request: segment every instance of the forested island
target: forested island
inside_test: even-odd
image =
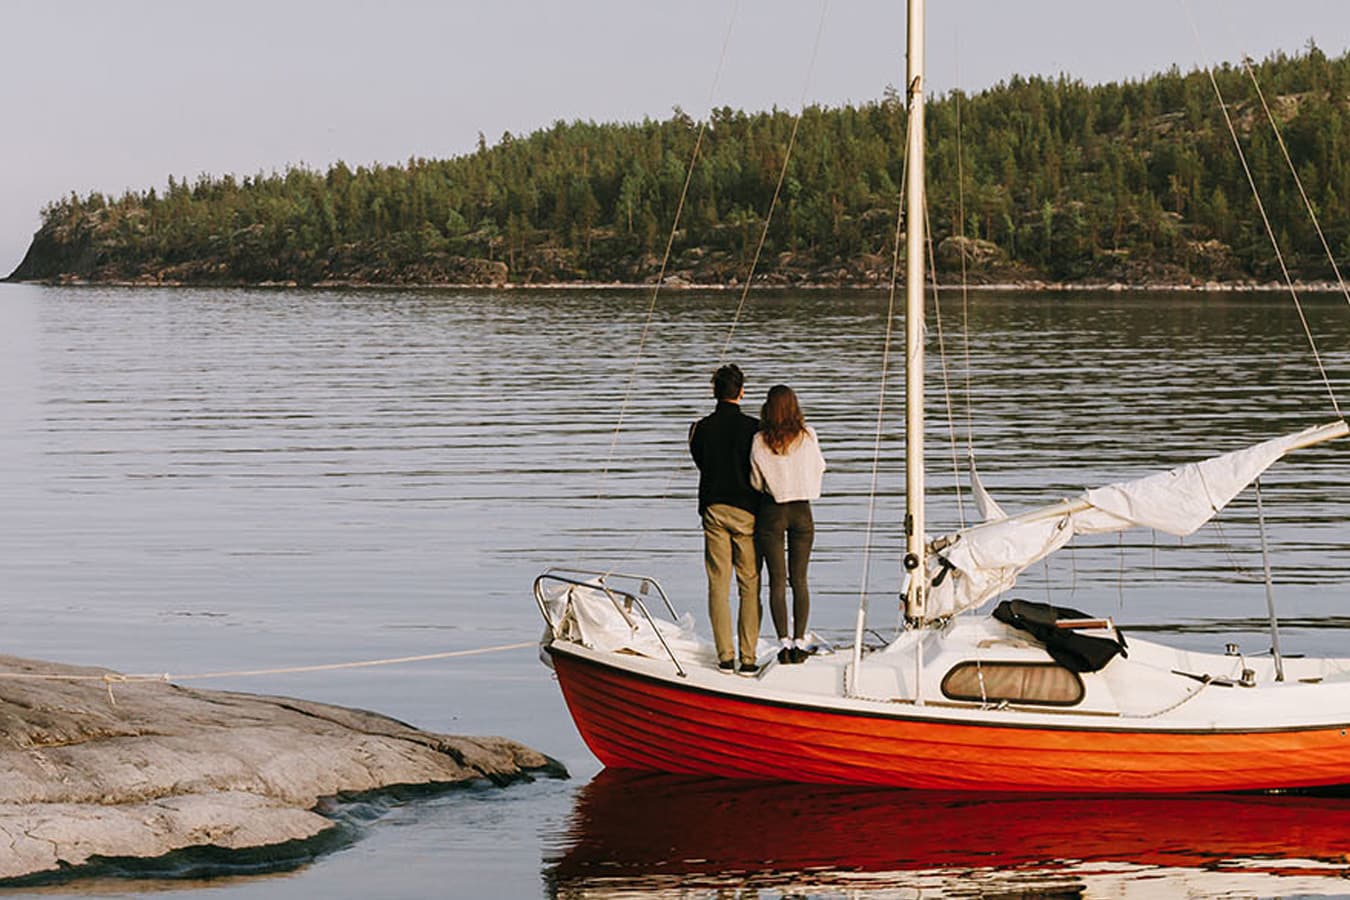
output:
[[[775,193],[797,114],[779,110],[751,113],[721,107],[702,124],[676,108],[670,119],[632,124],[558,123],[527,136],[506,135],[458,158],[355,167],[339,162],[323,173],[302,167],[245,177],[200,175],[194,182],[170,177],[165,190],[67,197],[44,208],[41,227],[11,280],[188,284],[525,285],[655,282],[698,139],[703,134],[665,276],[672,284],[743,285]],[[1207,73],[1173,70],[1146,79],[1091,87],[1075,80],[1015,77],[981,93],[946,93],[928,105],[929,203],[939,277],[950,282],[964,268],[973,283],[1259,284],[1280,278],[1278,263]],[[880,100],[856,106],[804,109],[755,277],[755,284],[869,286],[889,283],[903,168],[904,98],[890,88]],[[1350,54],[1330,59],[1310,42],[1305,52],[1252,64],[1261,96],[1243,64],[1227,64],[1214,72],[1281,250],[1295,279],[1319,282],[1334,274],[1264,109],[1268,105],[1340,267],[1350,270]]]

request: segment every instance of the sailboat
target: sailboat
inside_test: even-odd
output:
[[[1350,784],[1350,658],[1283,658],[1273,618],[1271,656],[1194,652],[1122,635],[1112,621],[1044,604],[1001,599],[990,616],[977,611],[1012,590],[1020,572],[1080,536],[1142,527],[1182,536],[1194,532],[1285,455],[1350,433],[1343,419],[1136,480],[1112,484],[1011,517],[985,502],[986,521],[934,538],[924,528],[924,1],[910,0],[907,61],[908,129],[906,196],[906,492],[903,630],[883,648],[863,652],[864,608],[860,608],[852,651],[813,658],[809,665],[779,666],[769,659],[756,678],[727,678],[718,671],[714,651],[675,610],[661,586],[648,575],[552,568],[534,580],[534,598],[546,623],[540,653],[554,671],[576,726],[591,751],[608,767],[748,779],[950,790],[1097,793],[1173,793],[1290,790]]]

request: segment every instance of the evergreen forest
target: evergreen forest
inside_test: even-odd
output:
[[[744,284],[774,203],[754,278],[766,284],[882,284],[890,281],[903,176],[906,117],[902,96],[890,88],[877,101],[838,108],[810,107],[797,112],[715,109],[703,123],[677,109],[668,120],[621,124],[561,121],[528,135],[505,134],[458,158],[355,167],[339,162],[322,172],[303,167],[248,176],[206,175],[116,197],[71,195],[50,204],[15,279],[228,284],[458,284],[651,283],[660,272],[682,194],[687,190],[665,273],[672,283]],[[1333,271],[1281,146],[1282,140],[1340,268],[1350,270],[1350,54],[1330,59],[1310,42],[1305,51],[1250,64],[1226,64],[1212,73],[1226,104],[1221,108],[1207,72],[1173,70],[1136,81],[1090,86],[1069,78],[1013,77],[985,91],[931,97],[927,113],[929,214],[939,278],[992,282],[1150,283],[1265,282],[1280,278],[1279,262],[1224,116],[1225,107],[1278,244],[1295,278],[1327,280]]]

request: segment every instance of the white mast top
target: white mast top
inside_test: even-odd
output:
[[[906,237],[906,482],[907,507],[905,520],[906,546],[904,565],[908,577],[905,601],[907,619],[917,624],[927,620],[924,496],[924,315],[925,249],[924,0],[908,0],[907,102],[907,129],[908,133],[905,225]]]

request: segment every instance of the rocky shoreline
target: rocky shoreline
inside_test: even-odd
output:
[[[583,281],[547,282],[391,282],[348,280],[333,280],[310,283],[276,281],[203,283],[145,278],[135,279],[88,279],[76,276],[64,276],[57,278],[32,279],[0,278],[0,283],[29,284],[70,287],[279,289],[328,290],[468,290],[494,292],[565,291],[626,292],[654,290],[655,282],[605,282]],[[969,284],[943,283],[938,286],[943,293],[964,290],[982,293],[1258,293],[1288,292],[1289,285],[1268,281],[1121,282],[1117,281],[1064,282],[1034,279],[1030,280]],[[792,291],[833,291],[871,293],[885,292],[889,288],[875,284],[805,282],[767,283],[753,285],[753,293]],[[744,285],[690,282],[678,279],[668,279],[659,290],[696,293],[741,292]],[[1299,293],[1343,293],[1345,289],[1334,281],[1296,281],[1293,286]]]
[[[225,871],[265,871],[296,866],[351,839],[341,811],[345,804],[485,782],[501,786],[536,776],[567,777],[561,764],[528,747],[501,737],[464,737],[427,732],[377,713],[288,698],[192,689],[157,681],[128,681],[108,670],[0,656],[0,817],[0,887],[103,874],[198,874]]]
[[[91,223],[81,239],[45,228],[38,233],[20,265],[2,281],[45,285],[224,288],[523,290],[652,290],[660,282],[662,290],[744,291],[745,268],[727,252],[688,247],[663,264],[658,257],[646,256],[587,270],[551,252],[511,265],[500,259],[433,253],[402,261],[375,262],[350,247],[334,248],[323,262],[306,269],[265,256],[228,259],[212,255],[170,263],[160,260],[122,261],[129,249]],[[1133,259],[1125,252],[1106,252],[1076,269],[1055,271],[1019,263],[989,241],[948,236],[936,247],[937,281],[943,289],[1016,292],[1158,292],[1162,291],[1257,292],[1288,290],[1272,271],[1254,272],[1234,265],[1231,249],[1214,241],[1188,243],[1189,266],[1174,261]],[[894,274],[893,259],[876,253],[821,261],[804,253],[783,252],[760,266],[751,285],[755,291],[796,290],[889,291]],[[1328,270],[1291,271],[1297,289],[1315,292],[1341,290]]]

